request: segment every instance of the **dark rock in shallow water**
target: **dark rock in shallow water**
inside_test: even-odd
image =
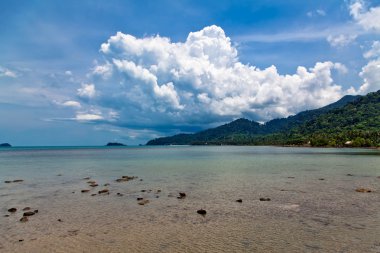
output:
[[[142,200],[137,203],[140,205],[144,205],[149,203],[149,200]]]
[[[110,142],[105,145],[107,146],[126,146],[126,145],[121,143],[115,142]]]
[[[95,194],[91,194],[91,196],[96,196],[98,194],[93,193]]]
[[[121,178],[114,180],[117,182],[127,182],[131,180],[133,180],[139,177],[133,176],[122,176]]]
[[[263,201],[270,201],[272,199],[268,198],[261,198],[258,200]]]
[[[27,211],[29,212],[26,212],[22,215],[25,216],[30,216],[35,215],[35,212],[31,211]],[[37,210],[37,212],[38,212],[38,211]]]
[[[318,180],[322,181],[326,180],[324,178],[319,178]]]
[[[21,210],[26,211],[28,211],[32,209],[30,207],[26,207]]]
[[[1,142],[0,147],[12,147],[12,145],[8,143],[2,143]]]
[[[237,199],[236,202],[242,203],[242,199]]]
[[[24,216],[20,219],[20,222],[27,222],[28,221],[28,217]]]
[[[91,190],[85,189],[80,191],[83,193],[86,193],[90,191]]]
[[[56,220],[59,222],[64,222],[60,219]]]
[[[11,216],[7,214],[5,215],[3,216],[5,217],[9,217]]]
[[[98,194],[100,194],[109,193],[109,190],[108,189],[104,189],[99,191],[98,190]]]
[[[21,179],[16,179],[18,180],[13,180],[14,183],[21,182],[25,181]]]
[[[123,194],[121,193],[117,193],[117,196],[123,196]]]
[[[5,183],[12,183],[12,181],[7,181],[9,180],[5,181],[3,182]]]
[[[89,180],[90,178],[91,177],[87,177],[83,178],[83,180]]]
[[[349,173],[347,174],[345,175],[347,176],[352,176],[354,175]]]
[[[186,193],[182,192],[180,192],[179,195],[180,196],[176,198],[181,199],[182,199],[186,197]]]
[[[197,213],[202,215],[206,215],[207,211],[206,213],[206,210],[200,209],[196,211],[198,212]]]
[[[9,211],[7,212],[9,212],[13,213],[17,211],[17,208],[11,208],[7,210]]]
[[[354,191],[362,193],[369,193],[373,191],[371,189],[363,188],[358,188]]]
[[[97,187],[99,185],[97,184],[91,184],[88,186],[93,187]]]
[[[142,197],[138,197],[137,200],[138,201],[140,201],[144,199]]]

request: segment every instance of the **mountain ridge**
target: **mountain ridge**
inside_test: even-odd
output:
[[[352,139],[359,138],[353,145],[364,146],[377,146],[380,142],[376,136],[380,133],[380,90],[363,96],[354,96],[348,95],[331,104],[317,109],[304,111],[286,118],[274,119],[263,124],[257,122],[242,118],[233,121],[217,127],[208,129],[192,134],[179,134],[167,137],[163,137],[148,141],[146,145],[220,145],[224,144],[231,145],[301,145],[324,146],[344,146],[346,142]],[[346,118],[355,118],[355,121],[347,121]],[[338,118],[333,116],[338,114]],[[367,118],[361,116],[365,114]],[[367,131],[366,126],[371,131]],[[338,129],[343,128],[343,132]],[[350,124],[354,126],[350,128]],[[335,119],[338,123],[334,122]]]

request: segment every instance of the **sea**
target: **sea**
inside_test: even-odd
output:
[[[380,149],[274,147],[265,146],[128,146],[124,147],[16,147],[0,149],[0,252],[380,252]],[[39,210],[25,222],[20,221],[28,206],[31,211]],[[117,182],[123,176],[136,177],[127,181]],[[205,216],[196,212],[201,209],[206,211]],[[371,192],[357,192],[360,187]],[[9,208],[16,208],[17,212],[8,212]],[[92,181],[99,186],[90,187]],[[186,197],[180,197],[180,193],[185,193]],[[102,190],[109,190],[104,193],[98,193]]]

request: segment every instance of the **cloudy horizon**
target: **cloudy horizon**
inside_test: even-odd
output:
[[[202,4],[197,1],[179,3],[167,0],[160,3],[138,4],[128,1],[113,1],[109,4],[99,1],[75,4],[74,0],[66,3],[29,1],[1,2],[0,21],[8,26],[1,28],[0,36],[3,42],[0,48],[4,54],[0,56],[0,142],[9,142],[15,145],[102,145],[109,141],[117,141],[129,144],[140,144],[156,137],[201,130],[243,117],[262,122],[295,114],[301,111],[318,108],[339,100],[344,95],[364,94],[380,89],[380,3],[376,1],[332,1],[328,3],[301,4],[292,0],[287,6],[277,3],[243,1],[239,4],[224,0],[217,6],[211,1]],[[140,14],[145,9],[156,15]]]

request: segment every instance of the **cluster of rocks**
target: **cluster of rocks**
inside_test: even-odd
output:
[[[26,207],[21,210],[24,212],[22,217],[21,217],[19,221],[24,223],[28,221],[29,219],[28,217],[32,216],[38,213],[38,211],[37,209],[33,211],[30,210],[33,210],[29,207]],[[8,209],[8,212],[13,214],[17,212],[17,208],[13,207],[13,208]],[[9,217],[9,215],[4,215],[7,217]]]

